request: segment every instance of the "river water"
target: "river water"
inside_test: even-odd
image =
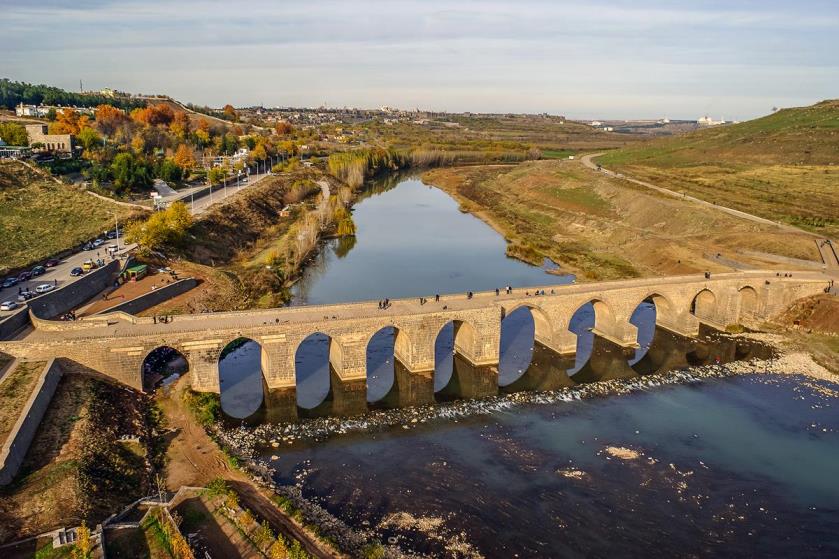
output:
[[[306,496],[352,527],[406,551],[436,556],[536,557],[675,556],[837,556],[839,552],[839,483],[835,482],[839,453],[839,412],[833,387],[799,377],[754,374],[658,388],[619,396],[499,408],[473,416],[366,430],[262,451],[278,482],[298,484]],[[295,304],[367,300],[483,290],[508,285],[522,287],[572,281],[573,277],[548,273],[553,266],[536,267],[505,257],[505,240],[479,219],[460,212],[453,198],[411,177],[376,183],[354,209],[357,237],[352,241],[329,241],[295,287]],[[677,344],[655,329],[655,305],[642,303],[633,316],[641,347],[632,356],[599,349],[592,332],[594,309],[585,305],[575,314],[570,328],[578,334],[577,358],[561,361],[534,354],[533,319],[525,308],[503,320],[498,384],[505,390],[538,386],[546,371],[580,381],[601,378],[613,369],[625,377],[655,370],[650,344]],[[223,408],[233,417],[245,417],[258,409],[262,400],[258,344],[250,342],[229,353],[221,364]],[[329,393],[328,338],[315,334],[297,352],[298,405],[315,408]],[[387,394],[394,381],[393,333],[385,328],[368,345],[368,400],[373,405]],[[453,375],[452,330],[444,328],[436,343],[435,390],[444,395]],[[707,347],[683,350],[687,363],[712,362],[753,351]],[[609,355],[596,369],[590,356]]]

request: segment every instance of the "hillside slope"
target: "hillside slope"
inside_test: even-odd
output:
[[[35,172],[18,162],[0,162],[0,256],[0,276],[8,270],[30,265],[91,238],[113,227],[115,214],[122,220],[133,211],[123,206],[93,197],[74,186],[59,184]]]
[[[784,109],[765,117],[734,125],[703,129],[680,137],[661,139],[623,148],[603,155],[597,161],[604,166],[671,189],[682,190],[703,199],[801,227],[817,233],[835,237],[839,232],[839,147],[839,100],[829,100],[808,107]]]

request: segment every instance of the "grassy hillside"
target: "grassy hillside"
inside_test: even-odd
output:
[[[700,206],[657,194],[627,181],[618,181],[585,168],[576,161],[536,161],[513,166],[477,166],[437,169],[426,172],[422,179],[447,191],[457,198],[464,209],[477,214],[499,230],[509,240],[508,254],[537,264],[545,255],[560,264],[564,270],[576,273],[583,279],[593,280],[730,270],[739,263],[756,267],[773,267],[772,262],[739,253],[740,249],[810,260],[818,259],[817,247],[809,235],[786,232],[777,227],[760,225]],[[725,260],[713,258],[719,252]]]
[[[604,155],[597,160],[605,166],[668,188],[685,191],[698,197],[801,227],[820,234],[835,236],[839,233],[839,196],[835,195],[839,187],[839,100],[830,100],[808,107],[784,109],[766,117],[734,125],[704,129],[679,137],[655,140],[617,150]]]
[[[96,198],[72,186],[58,184],[17,162],[0,162],[0,266],[0,275],[4,274],[7,270],[30,265],[100,234],[105,230],[113,228],[115,212],[122,220],[134,211],[128,208]]]

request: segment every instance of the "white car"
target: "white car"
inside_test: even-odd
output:
[[[92,246],[95,248],[97,248],[104,244],[106,242],[102,239],[97,238],[97,239],[92,242]]]
[[[0,305],[0,311],[9,311],[14,310],[18,306],[17,302],[13,301],[6,301],[1,304]]]
[[[37,294],[41,294],[46,293],[55,289],[55,285],[53,284],[40,284],[42,285],[38,285],[35,290]]]

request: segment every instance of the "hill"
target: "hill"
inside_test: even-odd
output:
[[[839,233],[839,199],[836,195],[839,179],[839,100],[829,100],[807,107],[784,109],[765,117],[738,124],[704,129],[679,137],[658,139],[622,148],[601,156],[597,161],[608,168],[675,190],[684,191],[703,199],[801,227],[819,234],[835,236]]]
[[[0,267],[0,275],[8,270],[28,266],[92,238],[113,227],[115,214],[123,221],[134,210],[89,195],[77,187],[58,183],[19,162],[0,162]]]

